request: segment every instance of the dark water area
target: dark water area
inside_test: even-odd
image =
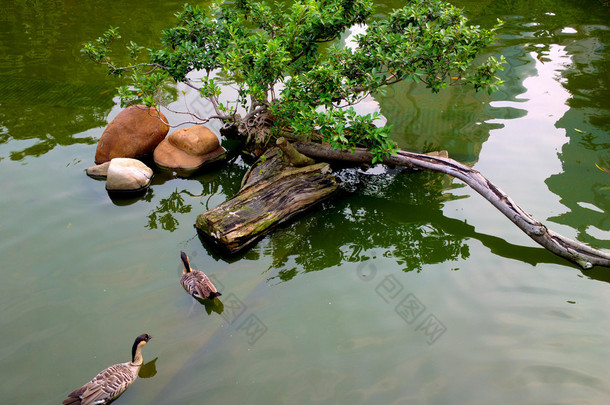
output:
[[[102,182],[85,176],[105,126],[121,111],[114,90],[120,83],[80,56],[80,47],[110,26],[119,26],[123,39],[157,47],[160,30],[170,27],[183,2],[140,2],[2,1],[0,13],[0,397],[2,403],[56,404],[106,366],[129,360],[132,340],[143,332],[154,336],[143,352],[146,368],[116,404],[164,404],[208,402],[260,404],[318,404],[607,403],[610,389],[606,376],[609,355],[610,273],[602,267],[584,271],[540,248],[476,193],[457,180],[439,174],[358,172],[356,189],[326,203],[273,232],[236,258],[222,257],[201,240],[193,226],[196,216],[235,195],[248,165],[236,154],[224,166],[184,179],[157,172],[149,190],[141,198],[111,199]],[[358,107],[364,112],[381,111],[401,148],[416,151],[447,150],[451,157],[477,169],[511,196],[523,209],[555,231],[605,251],[610,249],[610,174],[602,169],[610,169],[610,8],[599,1],[453,1],[477,24],[490,28],[499,17],[505,23],[486,55],[504,56],[508,62],[501,76],[506,84],[493,95],[455,87],[433,94],[420,85],[402,83]],[[189,254],[193,267],[205,271],[224,294],[214,307],[192,302],[179,284],[181,250]],[[174,105],[210,109],[189,93]],[[376,19],[403,3],[394,1],[377,4]],[[347,46],[351,35],[365,28],[355,27],[343,37]]]

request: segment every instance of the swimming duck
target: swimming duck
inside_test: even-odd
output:
[[[65,405],[75,405],[106,404],[119,397],[136,379],[140,368],[143,362],[143,358],[141,353],[142,347],[153,337],[148,334],[142,334],[135,339],[132,349],[132,358],[131,362],[120,363],[109,367],[102,371],[86,384],[70,393],[67,398],[62,403]]]
[[[207,276],[202,272],[191,268],[188,257],[185,252],[181,252],[180,255],[184,267],[180,281],[185,290],[193,297],[199,299],[211,299],[222,295],[215,287]]]

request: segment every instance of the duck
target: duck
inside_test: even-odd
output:
[[[197,299],[214,299],[214,298],[222,295],[216,288],[207,276],[201,271],[191,268],[189,259],[186,253],[181,251],[180,256],[183,263],[183,272],[180,281],[187,293]]]
[[[110,366],[99,373],[88,383],[68,394],[68,398],[63,401],[62,404],[69,405],[107,404],[113,401],[117,398],[134,382],[143,363],[142,349],[153,336],[145,333],[140,335],[136,338],[132,347],[132,359],[130,362],[120,363]]]

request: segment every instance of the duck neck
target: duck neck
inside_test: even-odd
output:
[[[143,364],[143,357],[141,352],[142,348],[142,346],[140,345],[138,346],[137,346],[135,354],[133,356],[132,360],[132,364],[140,366]]]
[[[183,263],[184,269],[183,268],[183,273],[187,273],[191,271],[190,263],[187,255],[183,252],[181,252],[181,259]]]

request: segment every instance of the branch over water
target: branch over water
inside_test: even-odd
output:
[[[409,152],[400,150],[397,154],[383,160],[384,164],[413,168],[447,174],[460,179],[486,199],[532,239],[543,247],[555,254],[577,264],[584,269],[589,269],[595,266],[610,267],[610,254],[590,247],[580,242],[572,240],[549,229],[524,211],[502,190],[487,179],[479,172],[450,158]],[[299,152],[314,158],[346,161],[369,164],[374,156],[364,148],[356,148],[353,152],[336,150],[330,146],[305,142],[296,142],[294,145]]]

